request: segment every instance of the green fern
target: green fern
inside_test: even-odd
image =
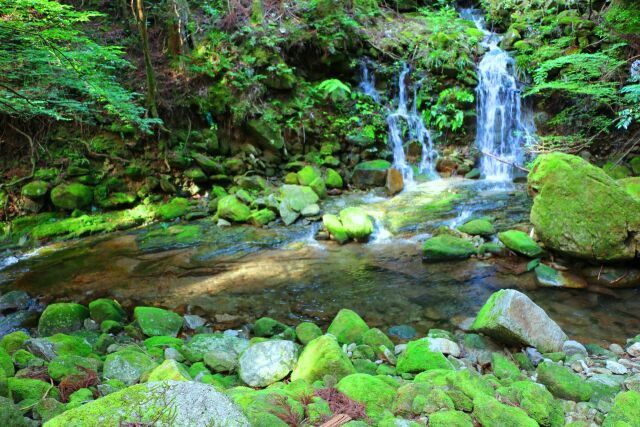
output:
[[[335,102],[345,100],[351,92],[350,87],[338,79],[328,79],[318,84],[316,87],[319,92],[322,93],[325,98],[329,98]]]

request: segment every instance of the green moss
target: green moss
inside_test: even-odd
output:
[[[110,320],[118,322],[122,322],[125,320],[126,314],[124,310],[116,300],[103,298],[92,301],[89,305],[90,317],[99,324],[106,320]]]
[[[394,344],[384,332],[377,328],[373,328],[368,330],[363,334],[362,339],[362,343],[368,345],[374,349],[377,353],[381,353],[381,346],[390,350],[390,351],[394,351]]]
[[[332,169],[327,167],[326,172],[325,183],[328,188],[333,188],[340,189],[344,186],[343,180],[339,173]]]
[[[175,197],[165,204],[158,206],[156,210],[156,214],[158,218],[165,221],[177,218],[183,216],[189,212],[190,206],[189,202],[187,199],[179,197]]]
[[[326,198],[327,194],[327,188],[325,182],[322,178],[323,177],[318,177],[312,181],[309,185],[310,188],[317,194],[320,199],[322,199]]]
[[[28,198],[35,199],[42,197],[47,194],[48,190],[48,183],[43,181],[36,180],[29,183],[23,186],[21,190],[21,195]]]
[[[365,321],[354,311],[347,309],[341,309],[328,327],[327,332],[336,337],[339,344],[360,343],[365,332],[369,331],[369,328]]]
[[[497,393],[507,399],[512,403],[520,407],[526,411],[528,415],[536,421],[542,426],[557,427],[564,425],[564,412],[562,405],[559,401],[554,400],[553,396],[543,385],[537,384],[531,381],[516,381],[508,387],[498,388]]]
[[[275,220],[276,219],[276,215],[272,210],[265,208],[252,213],[249,220],[255,226],[263,226]]]
[[[249,207],[244,204],[234,195],[230,195],[222,198],[218,201],[217,214],[220,218],[223,218],[233,222],[245,222],[249,220],[251,216],[251,211]]]
[[[323,379],[325,375],[331,375],[339,379],[350,374],[356,373],[354,367],[335,339],[328,335],[324,335],[309,342],[302,352],[294,369],[291,375],[292,380],[304,379],[309,383]]]
[[[593,390],[590,384],[585,381],[577,374],[571,371],[569,368],[548,362],[541,362],[538,366],[536,371],[538,375],[538,381],[546,386],[553,395],[559,398],[567,399],[577,401],[588,401],[592,394]]]
[[[374,224],[364,209],[357,207],[349,207],[340,211],[339,217],[344,229],[349,236],[350,237],[357,240],[366,240],[374,232]]]
[[[38,332],[40,336],[46,336],[78,330],[82,328],[84,320],[89,317],[89,310],[85,307],[79,304],[73,303],[56,303],[48,306],[42,314],[38,323]]]
[[[149,350],[156,347],[164,348],[168,347],[179,348],[183,345],[183,341],[181,339],[171,336],[154,336],[144,340],[145,347]]]
[[[467,414],[463,412],[454,410],[453,411],[449,410],[450,411],[442,411],[433,413],[429,417],[429,425],[432,427],[473,427],[474,425],[472,418]]]
[[[18,368],[22,369],[27,367],[31,361],[37,359],[33,354],[26,350],[22,349],[19,349],[13,353],[12,358],[14,363]]]
[[[640,177],[634,177],[618,180],[618,184],[629,194],[636,200],[640,202]]]
[[[320,171],[316,168],[312,166],[304,166],[297,174],[297,183],[304,186],[311,186],[312,182],[321,177]]]
[[[476,253],[476,250],[472,243],[464,239],[446,234],[443,234],[427,239],[423,246],[423,261],[428,262],[437,262],[453,260],[461,260],[469,258],[472,255]]]
[[[627,391],[616,396],[613,407],[609,412],[602,426],[605,427],[640,427],[640,393],[636,391]]]
[[[366,414],[375,420],[380,418],[385,410],[392,405],[396,395],[395,389],[384,381],[377,377],[365,374],[354,374],[342,378],[337,384],[336,388],[350,398],[362,403],[366,406]]]
[[[350,238],[345,228],[340,220],[338,216],[331,214],[325,214],[322,218],[324,226],[333,238],[333,239],[342,244],[348,242]]]
[[[616,164],[612,162],[608,162],[601,168],[611,177],[617,180],[626,178],[632,175],[632,171],[627,167],[623,165]]]
[[[23,346],[24,342],[30,338],[24,331],[16,331],[3,336],[0,342],[0,347],[4,348],[8,353],[12,354]]]
[[[255,335],[258,337],[271,337],[275,335],[280,334],[284,332],[288,329],[290,329],[290,327],[269,317],[264,317],[259,319],[255,322],[253,330]]]
[[[92,352],[92,347],[84,338],[62,334],[57,334],[46,338],[50,342],[54,344],[55,352],[58,356],[73,355],[81,356],[85,357],[90,355]]]
[[[159,308],[153,307],[136,307],[134,310],[134,318],[145,335],[150,336],[163,336],[163,335],[176,337],[183,324],[183,320],[181,316],[173,312]]]
[[[104,363],[103,372],[105,379],[114,379],[119,380],[128,385],[134,384],[135,382],[139,381],[142,375],[154,369],[158,365],[147,355],[134,349],[129,348],[109,354],[106,358]]]
[[[533,239],[527,234],[518,230],[509,230],[498,234],[499,240],[508,248],[519,254],[532,258],[540,256],[543,252],[543,251]]]
[[[530,427],[538,427],[538,423],[527,415],[525,411],[519,408],[503,404],[494,398],[487,396],[481,395],[473,399],[474,408],[473,413],[474,417],[485,427],[502,427],[507,426]]]
[[[90,205],[93,199],[93,192],[91,188],[79,183],[72,183],[70,184],[62,184],[53,188],[51,192],[51,200],[55,207],[67,210],[81,209]]]
[[[430,340],[428,337],[408,342],[406,350],[399,356],[397,363],[397,370],[401,373],[412,373],[426,371],[436,369],[452,369],[451,365],[442,353],[430,351],[429,346]]]
[[[517,379],[523,376],[522,374],[517,366],[503,354],[494,352],[491,359],[491,364],[494,375],[500,379]]]
[[[495,233],[495,229],[492,223],[485,219],[476,219],[468,222],[458,227],[458,230],[464,233],[471,235],[476,235],[489,236]]]
[[[150,372],[147,381],[160,381],[164,380],[183,381],[190,381],[191,377],[186,368],[174,360],[168,359]]]
[[[56,398],[59,397],[59,393],[56,387],[50,383],[35,379],[25,378],[17,378],[13,377],[8,379],[8,384],[15,402],[19,402],[25,400],[40,400],[45,396]]]
[[[97,373],[101,362],[95,359],[72,355],[68,355],[66,356],[58,356],[50,362],[47,369],[50,377],[56,381],[59,381],[69,375],[82,373],[83,369],[89,369]]]
[[[369,171],[372,170],[385,171],[391,167],[391,163],[385,160],[374,160],[370,161],[362,162],[355,166],[355,170],[365,170]]]
[[[4,372],[5,375],[9,377],[14,376],[15,372],[13,360],[11,356],[4,348],[0,348],[0,367]]]
[[[322,335],[322,331],[318,326],[311,322],[302,322],[296,326],[295,330],[298,340],[304,345],[308,344],[311,341],[321,336]]]

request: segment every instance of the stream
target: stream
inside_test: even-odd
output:
[[[377,221],[377,233],[368,244],[351,243],[341,246],[334,242],[314,240],[317,225],[302,224],[261,229],[243,226],[220,228],[207,219],[189,223],[159,224],[135,230],[53,244],[25,254],[3,254],[0,258],[0,284],[3,290],[22,289],[46,302],[64,300],[87,302],[100,296],[112,296],[127,306],[149,304],[204,315],[213,320],[216,328],[238,327],[261,316],[270,316],[283,321],[312,320],[326,325],[341,307],[351,308],[361,313],[370,325],[386,329],[395,325],[410,325],[421,335],[433,327],[452,329],[464,324],[475,314],[491,293],[500,288],[516,288],[526,293],[558,322],[570,336],[583,342],[618,341],[637,333],[635,326],[640,318],[640,301],[637,290],[616,290],[613,296],[589,291],[537,288],[533,273],[526,271],[527,259],[516,257],[496,258],[426,264],[421,261],[421,244],[434,229],[443,225],[453,227],[471,218],[493,216],[498,231],[527,224],[530,202],[521,183],[498,185],[487,180],[473,181],[459,177],[419,183],[390,200],[377,191],[350,193],[328,199],[324,205],[325,212],[335,212],[346,206],[363,206]]]

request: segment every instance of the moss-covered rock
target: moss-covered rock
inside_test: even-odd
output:
[[[325,375],[330,375],[338,379],[356,372],[351,362],[333,337],[325,335],[313,340],[307,344],[301,354],[291,375],[291,381],[303,379],[310,383],[323,379]]]
[[[435,352],[430,349],[430,338],[423,338],[408,343],[404,352],[398,357],[397,366],[398,373],[414,373],[437,369],[453,369],[451,365],[443,354],[439,352]]]
[[[311,341],[319,337],[323,334],[321,329],[318,326],[311,322],[302,322],[296,326],[295,331],[297,337],[300,342],[304,345],[308,344]]]
[[[146,381],[162,381],[166,380],[181,381],[191,381],[191,376],[184,366],[180,365],[176,360],[168,359],[162,363],[151,371]]]
[[[534,198],[531,214],[531,220],[541,241],[550,249],[575,257],[599,261],[620,261],[635,259],[640,252],[640,204],[615,181],[602,170],[588,163],[580,157],[559,153],[552,153],[537,158],[528,177],[529,192]]]
[[[44,339],[45,343],[51,343],[53,348],[54,355],[60,356],[71,355],[75,355],[85,357],[90,355],[92,351],[92,347],[83,337],[77,336],[72,336],[64,334],[58,334],[51,336]],[[27,346],[31,348],[31,346],[28,341]],[[34,354],[38,354],[33,351]]]
[[[51,200],[54,205],[55,206],[61,209],[70,210],[81,209],[90,205],[93,199],[93,192],[91,188],[79,183],[72,183],[70,184],[62,184],[53,188],[51,192]]]
[[[450,411],[442,411],[433,413],[429,417],[429,425],[432,427],[473,427],[474,425],[472,418],[467,414],[461,411],[454,410]]]
[[[23,347],[24,342],[30,338],[28,334],[23,331],[14,331],[2,337],[0,341],[0,347],[4,348],[7,352],[11,354]]]
[[[502,387],[497,390],[497,393],[507,399],[512,403],[524,409],[530,417],[537,421],[541,426],[550,427],[558,427],[564,425],[564,411],[560,402],[555,400],[552,395],[543,385],[535,383],[531,381],[517,381],[506,387]]]
[[[105,360],[103,370],[104,379],[114,379],[119,380],[128,385],[131,385],[139,381],[143,374],[152,370],[158,366],[156,362],[147,355],[134,349],[125,349],[109,354]]]
[[[181,217],[187,214],[190,209],[190,205],[188,200],[184,198],[180,197],[175,197],[167,203],[161,205],[156,209],[156,213],[159,218],[166,221]]]
[[[538,381],[546,386],[553,395],[559,398],[567,399],[577,401],[589,401],[593,392],[592,386],[584,380],[577,374],[573,372],[568,368],[551,362],[541,362],[536,369],[538,376]]]
[[[436,262],[456,260],[463,260],[468,258],[477,252],[473,244],[465,239],[447,234],[442,234],[426,240],[423,246],[423,261],[428,262]]]
[[[297,178],[298,184],[305,186],[310,186],[312,182],[318,178],[321,178],[321,174],[319,170],[315,167],[311,166],[304,166],[301,170],[297,172]]]
[[[390,408],[394,401],[396,396],[396,392],[394,388],[378,377],[365,374],[357,374],[349,375],[341,379],[336,386],[338,390],[350,398],[362,403],[366,406],[367,415],[376,420],[381,417],[386,408]]]
[[[103,298],[92,301],[89,305],[90,317],[99,324],[107,320],[118,322],[122,322],[125,320],[126,314],[124,310],[117,301],[112,299]]]
[[[499,240],[508,248],[521,255],[533,258],[540,256],[543,252],[542,248],[527,234],[518,230],[509,230],[498,234]]]
[[[378,354],[381,350],[380,349],[381,346],[388,349],[392,351],[394,350],[394,344],[384,332],[377,328],[373,328],[368,330],[363,334],[361,339],[362,343],[367,345],[374,349]]]
[[[28,198],[33,199],[38,199],[46,195],[48,191],[48,182],[36,180],[29,183],[23,186],[21,190],[21,195]]]
[[[351,238],[362,241],[367,239],[374,232],[374,224],[366,212],[362,208],[356,207],[351,207],[341,210],[339,215],[340,220],[346,232]]]
[[[387,172],[391,165],[387,160],[373,160],[360,163],[354,168],[352,178],[353,184],[360,188],[375,187],[381,187],[385,185]]]
[[[310,187],[295,185],[286,185],[281,186],[279,191],[281,200],[278,207],[281,218],[286,225],[292,224],[299,216],[301,211],[307,206],[318,203],[319,197]]]
[[[230,195],[223,197],[218,201],[217,210],[217,215],[221,218],[234,222],[245,222],[249,220],[251,216],[251,211],[249,207],[241,202],[235,195]]]
[[[556,287],[578,289],[587,288],[587,281],[580,277],[569,272],[559,271],[544,264],[540,264],[535,269],[536,281],[539,286],[548,287]]]
[[[276,320],[269,317],[263,317],[255,321],[253,329],[255,336],[260,337],[271,337],[275,335],[280,334],[284,332],[288,329],[290,329],[290,327]]]
[[[317,194],[320,199],[323,199],[327,197],[327,188],[325,182],[322,177],[318,177],[312,181],[309,185],[310,188]]]
[[[263,226],[268,224],[276,219],[276,214],[272,210],[265,208],[266,209],[261,209],[252,213],[249,219],[252,225],[257,226]]]
[[[613,407],[609,412],[602,426],[605,427],[640,427],[640,392],[634,391],[627,391],[616,396]]]
[[[631,177],[633,178],[628,178],[617,181],[620,186],[637,201],[640,201],[640,177]]]
[[[330,234],[332,238],[341,244],[348,242],[350,238],[346,230],[339,217],[335,215],[331,214],[325,214],[322,218],[324,226]]]
[[[239,376],[245,383],[252,387],[265,387],[283,379],[290,373],[296,363],[297,355],[297,351],[296,344],[290,341],[282,340],[272,340],[253,344],[246,350],[242,354],[239,360]]]
[[[360,343],[365,332],[369,331],[369,328],[365,321],[354,311],[347,309],[341,309],[327,329],[327,333],[331,334],[336,337],[339,344]]]
[[[183,325],[183,320],[181,316],[173,312],[159,308],[153,307],[136,307],[134,310],[134,318],[140,327],[143,333],[148,336],[177,336]]]
[[[495,233],[495,229],[492,223],[485,219],[475,219],[465,223],[457,228],[461,232],[471,235],[489,236]]]
[[[538,427],[538,423],[527,415],[525,411],[519,408],[511,406],[501,403],[493,397],[483,396],[478,396],[473,401],[474,408],[473,413],[474,417],[485,427],[500,427],[507,426],[530,427]]]
[[[100,360],[73,355],[67,355],[65,356],[59,356],[49,362],[47,369],[50,377],[55,380],[58,381],[69,375],[82,373],[86,368],[97,373],[101,364]]]
[[[14,375],[15,371],[13,360],[11,356],[4,348],[0,348],[0,369],[2,369],[5,375],[9,377]]]
[[[327,168],[326,170],[325,183],[328,188],[335,189],[340,189],[344,186],[343,180],[339,173],[333,169]]]
[[[34,401],[38,401],[47,396],[55,398],[59,397],[59,393],[56,387],[49,383],[36,379],[11,377],[13,378],[8,378],[8,384],[14,400],[16,403],[25,400]]]
[[[502,353],[493,352],[491,360],[491,364],[494,375],[500,379],[517,379],[523,376],[522,375],[518,367]]]
[[[32,424],[27,423],[23,415],[17,406],[8,398],[0,396],[0,425],[8,427],[26,427]]]
[[[85,307],[79,304],[73,303],[56,303],[50,305],[45,309],[40,318],[38,324],[38,332],[40,336],[49,336],[54,334],[71,332],[82,328],[84,320],[89,317],[89,310]]]

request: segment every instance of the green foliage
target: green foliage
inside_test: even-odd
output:
[[[430,109],[424,110],[423,114],[427,126],[441,130],[449,130],[453,132],[459,131],[464,132],[463,124],[465,113],[474,101],[474,95],[468,90],[455,87],[443,90],[439,95],[436,103],[432,105]]]
[[[317,89],[323,94],[325,98],[329,98],[334,102],[345,100],[351,92],[350,87],[345,84],[337,79],[329,79],[325,80],[317,85]]]
[[[145,132],[158,122],[143,118],[144,109],[136,103],[137,95],[123,88],[115,78],[120,70],[130,66],[122,57],[123,50],[117,46],[103,46],[97,43],[83,31],[83,27],[93,18],[101,15],[94,12],[81,12],[51,0],[0,0],[0,40],[0,113],[21,119],[44,118],[93,122],[100,115],[112,116],[126,123],[133,123]]]

